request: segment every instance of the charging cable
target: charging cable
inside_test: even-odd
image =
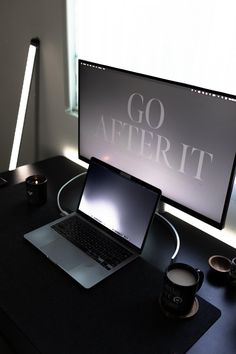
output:
[[[179,235],[177,231],[170,221],[167,219],[162,215],[161,214],[156,212],[156,215],[166,222],[174,233],[176,240],[176,247],[174,252],[171,258],[171,263],[173,263],[175,259],[176,258],[180,248],[180,239]]]
[[[64,216],[69,214],[68,212],[61,207],[60,201],[60,197],[61,193],[65,187],[69,185],[70,183],[76,179],[81,177],[87,173],[86,171],[81,173],[80,174],[75,176],[68,181],[63,185],[62,186],[59,190],[57,196],[57,205],[62,215],[64,215]]]

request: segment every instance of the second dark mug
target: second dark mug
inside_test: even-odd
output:
[[[193,306],[195,299],[196,294],[202,285],[204,279],[204,275],[202,271],[194,268],[189,265],[182,263],[171,263],[167,269],[164,275],[162,291],[160,297],[160,303],[163,310],[172,315],[179,316],[186,316],[191,310]]]

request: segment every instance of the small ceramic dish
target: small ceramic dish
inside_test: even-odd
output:
[[[208,260],[209,266],[214,270],[221,273],[228,273],[230,270],[231,264],[231,260],[228,258],[224,256],[218,255],[212,255]]]

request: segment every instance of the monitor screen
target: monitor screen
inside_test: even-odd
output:
[[[180,83],[170,81],[82,60],[79,61],[79,157],[87,162],[94,156],[162,190],[162,200],[167,203],[200,219],[218,228],[223,228],[234,181],[236,144],[236,97],[231,95]]]

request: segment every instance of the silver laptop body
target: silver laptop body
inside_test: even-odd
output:
[[[148,231],[156,210],[161,194],[160,190],[109,165],[95,158],[91,158],[85,181],[83,190],[78,205],[77,210],[69,215],[56,220],[35,230],[24,235],[24,238],[32,244],[85,288],[90,288],[96,284],[133,260],[141,254]],[[94,237],[96,237],[96,244],[101,243],[101,238],[107,238],[122,247],[128,255],[120,264],[111,265],[101,257],[97,258],[89,252],[80,249],[74,241],[68,240],[68,236],[54,230],[66,222],[71,222],[70,218],[76,218],[85,227],[92,228]]]

